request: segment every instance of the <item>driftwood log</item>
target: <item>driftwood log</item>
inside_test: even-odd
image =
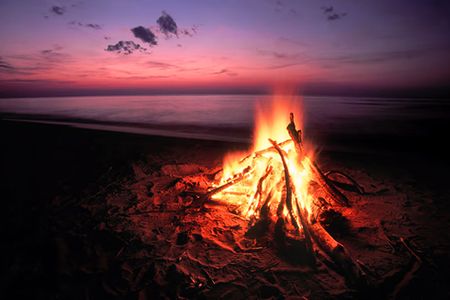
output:
[[[334,262],[341,270],[346,279],[348,284],[352,286],[363,286],[367,284],[366,279],[366,274],[362,270],[357,262],[353,260],[349,253],[344,246],[333,238],[323,227],[320,223],[316,222],[316,223],[309,225],[311,234],[314,240],[321,250],[325,252]]]
[[[311,167],[314,177],[318,184],[323,187],[329,198],[334,202],[339,205],[347,207],[350,207],[350,204],[346,196],[339,191],[334,185],[330,179],[321,171],[318,165],[314,162],[312,162]],[[292,141],[294,142],[296,151],[300,158],[302,158],[304,154],[303,151],[301,132],[296,130],[293,113],[290,114],[291,120],[287,128],[287,129]]]
[[[301,222],[305,230],[305,237],[307,232],[311,235],[316,243],[341,269],[345,277],[350,285],[364,285],[366,282],[364,273],[356,262],[352,258],[344,246],[338,242],[325,230],[321,224],[317,222],[313,224]],[[315,178],[321,186],[323,186],[331,198],[342,205],[349,206],[348,200],[332,183],[328,182],[329,180],[314,162],[311,167]],[[300,132],[295,130],[294,116],[291,112],[291,121],[287,128],[290,136],[295,145],[295,148],[300,158],[303,157]]]
[[[287,207],[293,224],[299,232],[299,227],[297,223],[296,219],[293,213],[292,198],[292,182],[290,176],[289,170],[284,157],[282,149],[278,145],[275,141],[269,139],[269,140],[275,148],[280,156],[283,164],[285,177],[286,195],[286,207]],[[298,205],[298,202],[296,201],[297,210],[303,230],[305,238],[305,242],[306,250],[308,254],[311,261],[315,260],[313,252],[313,249],[311,240],[311,236],[307,225],[307,221],[303,211]]]

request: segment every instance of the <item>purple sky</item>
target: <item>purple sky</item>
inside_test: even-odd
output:
[[[171,93],[202,92],[246,92],[263,91],[282,83],[295,84],[307,93],[324,94],[370,94],[434,96],[448,93],[450,72],[450,2],[441,0],[379,1],[347,0],[321,1],[282,0],[176,1],[110,0],[76,1],[1,0],[0,5],[0,97],[17,96],[100,94]]]

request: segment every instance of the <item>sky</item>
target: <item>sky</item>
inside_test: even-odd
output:
[[[89,1],[51,0],[1,0],[0,8],[0,97],[164,93],[240,93],[265,92],[278,85],[293,85],[305,93],[318,94],[358,94],[398,96],[447,96],[450,89],[450,1],[444,0],[327,0],[179,0],[93,0]]]

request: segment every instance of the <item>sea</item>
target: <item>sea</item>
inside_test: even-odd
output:
[[[100,96],[0,99],[0,118],[20,122],[42,123],[91,129],[139,134],[201,139],[234,142],[251,143],[255,111],[255,107],[271,100],[271,95],[151,95],[149,96]],[[450,104],[449,99],[430,99],[316,96],[297,97],[303,107],[304,119],[303,129],[306,138],[314,142],[320,149],[338,151],[349,151],[369,153],[416,152],[440,146],[449,136]]]

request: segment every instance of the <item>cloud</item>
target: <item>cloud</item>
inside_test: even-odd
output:
[[[55,14],[58,15],[63,15],[65,12],[66,11],[64,7],[62,6],[57,6],[55,5],[51,7],[50,12]]]
[[[41,62],[45,61],[47,63],[65,63],[69,61],[70,59],[70,55],[59,51],[63,49],[60,45],[56,45],[51,49],[45,49],[40,51],[40,57],[38,58]]]
[[[237,76],[238,74],[229,70],[225,68],[218,71],[214,72],[212,72],[211,75],[220,75],[225,74],[229,76]]]
[[[150,46],[157,45],[156,37],[154,33],[150,30],[142,26],[139,26],[131,29],[135,37],[140,39],[144,42],[148,43]]]
[[[319,61],[326,62],[332,62],[340,64],[377,64],[396,61],[405,60],[409,60],[418,58],[426,55],[430,55],[436,51],[433,49],[412,49],[408,50],[403,50],[389,51],[377,52],[354,55],[344,55],[333,57],[329,57],[319,58]]]
[[[48,83],[54,84],[58,84],[75,83],[75,81],[69,80],[58,80],[50,79],[52,80],[44,79],[26,79],[17,78],[13,79],[4,79],[0,80],[1,83],[14,83],[18,84],[29,83],[43,83],[50,84]]]
[[[74,26],[84,27],[96,30],[101,30],[102,28],[102,26],[98,24],[92,23],[85,23],[73,21],[69,22],[69,25],[76,25]]]
[[[266,67],[264,68],[273,70],[280,69],[288,68],[290,67],[300,65],[305,63],[302,62],[292,62],[294,63],[290,63],[278,65],[274,65]]]
[[[113,45],[108,45],[106,50],[104,51],[120,53],[127,55],[132,53],[136,51],[144,52],[148,49],[142,47],[142,46],[132,41],[119,41],[119,42]]]
[[[5,73],[19,75],[27,75],[42,74],[50,70],[57,69],[61,69],[62,66],[73,61],[70,55],[59,51],[62,47],[58,45],[54,45],[52,49],[46,49],[27,55],[10,55],[6,57],[15,63],[11,64],[0,57],[0,72]]]
[[[8,63],[4,60],[2,59],[4,58],[0,57],[0,72],[5,72],[9,71],[14,70],[14,67]]]
[[[118,79],[123,80],[140,80],[155,79],[159,79],[172,78],[177,75],[153,75],[143,76],[139,76],[135,75],[137,76],[111,76],[110,78]]]
[[[194,25],[190,27],[192,28],[178,28],[178,32],[179,34],[187,36],[192,37],[199,32],[198,31],[199,26],[198,25]]]
[[[172,17],[167,13],[164,11],[162,11],[162,15],[157,19],[157,23],[161,32],[168,36],[171,34],[178,36],[178,27],[176,23]]]
[[[85,24],[85,28],[86,27],[98,30],[102,29],[102,26],[98,24],[88,23],[89,24]]]
[[[327,16],[327,19],[330,21],[332,21],[340,19],[347,15],[346,13],[339,13],[341,14],[333,13],[335,14],[331,14]]]
[[[145,64],[151,68],[164,69],[164,70],[169,69],[174,69],[174,68],[178,69],[179,67],[175,65],[167,63],[155,61],[150,61]]]
[[[274,51],[272,51],[257,49],[257,53],[263,56],[270,56],[277,59],[294,59],[298,57],[300,55],[296,53],[293,54]]]
[[[158,32],[160,32],[164,34],[166,38],[169,38],[173,36],[179,37],[180,35],[183,36],[193,37],[197,33],[199,26],[197,25],[193,25],[189,28],[183,28],[179,27],[175,21],[172,16],[170,16],[167,12],[163,11],[161,16],[157,19],[158,28],[154,29]]]
[[[332,6],[328,6],[330,7],[321,7],[322,10],[324,14],[329,14],[334,13],[334,7]]]
[[[338,20],[341,19],[347,15],[347,13],[338,13],[333,6],[325,6],[320,8],[322,9],[324,15],[326,16],[327,20],[332,21]]]

